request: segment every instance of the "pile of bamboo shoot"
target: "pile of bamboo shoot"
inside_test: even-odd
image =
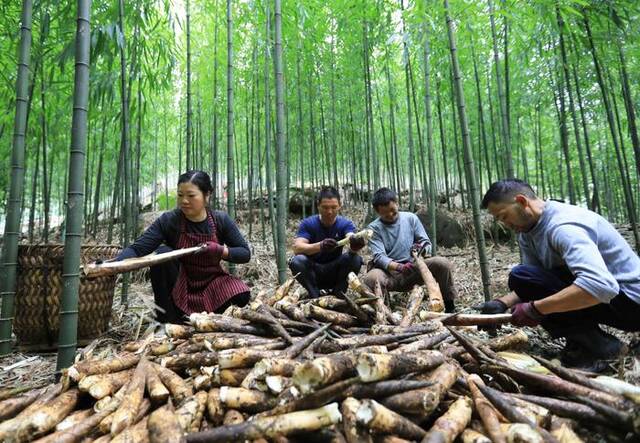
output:
[[[300,291],[292,291],[293,282],[286,283],[271,295],[261,294],[246,308],[231,307],[224,315],[192,314],[188,325],[167,325],[162,331],[138,341],[125,344],[118,354],[108,358],[80,360],[65,372],[60,382],[0,401],[0,441],[13,442],[244,442],[326,441],[331,442],[489,442],[580,442],[576,430],[597,432],[611,439],[637,434],[640,429],[638,388],[621,382],[589,377],[539,358],[535,360],[510,351],[526,346],[527,336],[522,331],[481,342],[473,339],[463,328],[442,325],[448,319],[413,322],[422,303],[411,296],[406,313],[393,312],[351,276],[351,292],[341,297],[327,296],[312,300],[300,299]]]

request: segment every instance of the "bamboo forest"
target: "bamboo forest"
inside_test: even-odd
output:
[[[636,114],[640,111],[640,1],[630,0],[6,0],[0,3],[0,268],[0,441],[15,442],[513,442],[632,442],[640,433],[640,140]]]

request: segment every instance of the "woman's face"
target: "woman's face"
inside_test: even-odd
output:
[[[204,211],[207,204],[208,194],[204,194],[197,186],[192,183],[189,182],[185,183],[180,183],[178,186],[177,196],[178,204],[180,208],[187,218],[199,218]]]

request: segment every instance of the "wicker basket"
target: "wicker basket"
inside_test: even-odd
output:
[[[32,349],[50,349],[56,346],[59,330],[59,314],[63,289],[62,276],[64,245],[20,245],[18,255],[18,277],[16,291],[14,330],[20,347]],[[112,275],[88,279],[81,275],[80,280],[78,314],[78,341],[83,344],[107,331],[110,318],[116,277]],[[81,248],[81,263],[88,263],[100,259],[107,259],[115,256],[120,250],[118,246],[100,245],[88,245]]]

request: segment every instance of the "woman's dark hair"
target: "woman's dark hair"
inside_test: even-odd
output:
[[[397,202],[398,198],[397,193],[389,188],[384,187],[379,189],[374,193],[373,198],[371,202],[373,207],[376,208],[380,206],[385,206],[392,202]]]
[[[198,187],[201,192],[206,195],[212,193],[213,189],[210,177],[206,172],[198,170],[189,170],[179,176],[178,185],[185,183],[191,183]]]

